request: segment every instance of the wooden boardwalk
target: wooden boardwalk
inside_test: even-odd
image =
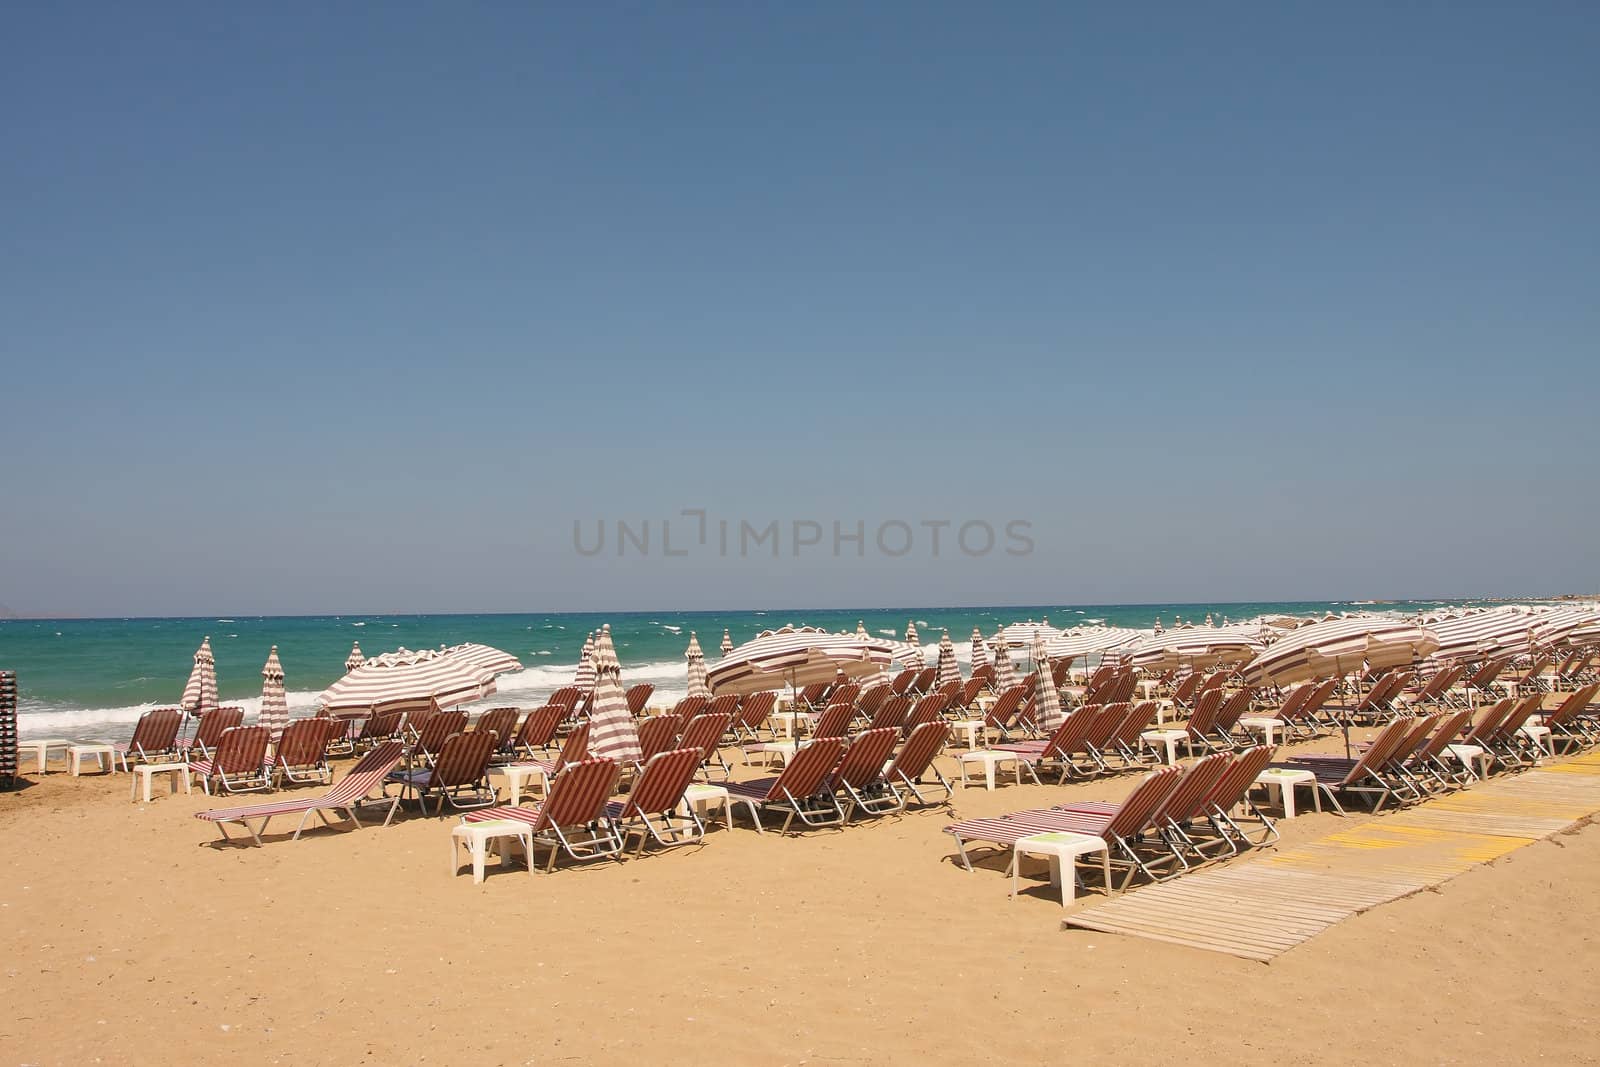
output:
[[[1560,832],[1600,810],[1600,754],[1596,752],[1464,790],[1336,832],[1317,841],[1245,862],[1216,867],[1151,886],[1073,912],[1064,925],[1174,943],[1266,962],[1350,916],[1448,880],[1477,865],[1493,861],[1525,845]]]

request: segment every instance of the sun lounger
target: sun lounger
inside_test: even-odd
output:
[[[243,709],[235,707],[221,707],[202,713],[198,716],[194,736],[187,738],[179,738],[176,743],[179,750],[191,755],[198,751],[201,758],[208,758],[225,731],[243,725]]]
[[[516,746],[517,725],[521,712],[519,707],[497,707],[484,712],[473,726],[474,730],[494,732],[498,739],[497,747],[492,756],[493,760],[503,762],[512,759],[517,755]]]
[[[150,710],[142,714],[129,741],[112,743],[113,758],[120,762],[125,773],[131,772],[130,762],[158,763],[172,761],[179,752],[178,734],[182,724],[183,712],[176,707]]]
[[[844,791],[850,805],[846,813],[847,820],[859,811],[877,815],[904,810],[905,803],[891,785],[887,773],[891,764],[891,757],[899,737],[899,731],[891,727],[861,732],[855,736],[832,772],[827,784],[835,793]]]
[[[442,814],[445,802],[458,809],[492,806],[496,801],[496,794],[488,779],[489,760],[499,740],[493,733],[474,731],[454,734],[445,739],[431,766],[391,771],[386,781],[401,786],[402,794],[415,793],[425,812],[429,795],[437,797],[435,814]]]
[[[517,759],[538,759],[545,755],[555,740],[562,722],[567,717],[569,710],[566,704],[548,703],[530,712],[524,719],[513,740],[513,748]]]
[[[374,789],[379,787],[386,776],[403,759],[403,746],[397,741],[388,741],[377,746],[360,759],[346,776],[321,796],[198,812],[196,817],[216,824],[224,839],[232,841],[226,826],[234,824],[242,825],[256,845],[262,844],[260,837],[270,819],[278,815],[301,814],[301,819],[291,839],[297,840],[311,814],[315,814],[327,825],[333,825],[327,812],[343,812],[355,827],[360,827],[358,809]],[[399,797],[384,797],[379,803],[386,804],[388,810],[382,825],[387,826],[399,804]],[[250,824],[259,819],[258,826]]]
[[[625,693],[625,699],[630,713],[633,717],[637,718],[643,714],[650,698],[654,692],[654,686],[650,683],[638,683],[628,688]]]
[[[928,803],[921,793],[924,776],[930,774],[944,791],[946,804],[953,795],[952,785],[938,770],[934,761],[949,739],[951,728],[946,722],[924,724],[915,729],[885,771],[885,778],[896,791],[902,786],[913,796],[919,806]]]
[[[313,783],[328,784],[332,776],[327,757],[329,743],[338,724],[336,720],[317,718],[293,719],[279,736],[270,764],[270,769],[279,785],[286,781],[298,784]]]
[[[270,729],[262,726],[237,726],[225,731],[217,740],[209,755],[189,762],[189,771],[200,777],[204,790],[210,794],[214,787],[225,793],[268,790],[271,786],[267,756],[267,747],[270,741]]]
[[[785,812],[785,820],[780,832],[787,833],[796,816],[808,827],[839,825],[844,821],[845,814],[832,791],[825,784],[844,749],[843,741],[836,738],[825,738],[801,748],[778,776],[746,782],[727,782],[724,787],[729,791],[729,805],[742,805],[748,810],[758,831],[762,829],[761,816],[764,811],[773,810]]]
[[[606,816],[625,840],[637,833],[639,842],[636,854],[640,854],[651,840],[664,847],[700,842],[704,838],[705,827],[693,806],[681,804],[687,789],[700,769],[701,752],[693,748],[679,748],[654,754],[644,763],[625,800],[608,802]]]
[[[686,725],[678,744],[683,748],[695,748],[701,752],[701,765],[709,782],[711,761],[715,761],[720,766],[724,780],[731,774],[731,768],[723,758],[720,751],[721,741],[730,729],[732,713],[707,711],[697,716]]]
[[[546,870],[552,870],[561,851],[576,861],[621,857],[623,838],[608,814],[608,806],[621,774],[616,761],[606,758],[581,760],[569,766],[552,780],[544,802],[534,808],[497,806],[467,813],[462,818],[463,823],[510,820],[528,823],[535,843],[546,845],[550,852]]]

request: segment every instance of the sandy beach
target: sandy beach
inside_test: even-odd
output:
[[[127,777],[73,779],[58,771],[0,799],[0,846],[12,860],[0,899],[9,1012],[0,1021],[0,1061],[18,1063],[386,1063],[703,1062],[1057,1062],[1065,1056],[1127,1062],[1203,1057],[1240,1062],[1593,1062],[1599,963],[1590,921],[1600,880],[1600,832],[1588,825],[1346,922],[1266,965],[1167,944],[1061,928],[1062,909],[1040,873],[1013,902],[996,860],[969,874],[956,865],[946,822],[1078,799],[1116,799],[1132,788],[1132,773],[1084,784],[958,790],[952,806],[789,837],[720,828],[702,846],[537,874],[491,866],[483,886],[447,870],[450,820],[408,814],[387,829],[311,833],[297,843],[271,838],[265,848],[219,847],[213,828],[189,816],[213,803],[197,791],[130,804]],[[1372,817],[1306,814],[1282,825],[1286,848]],[[1331,739],[1296,746],[1326,751]]]

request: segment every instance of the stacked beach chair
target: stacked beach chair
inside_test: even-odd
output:
[[[0,788],[10,789],[15,783],[17,771],[18,730],[17,725],[17,686],[15,673],[11,671],[0,671]]]

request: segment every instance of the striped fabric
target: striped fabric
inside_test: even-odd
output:
[[[1045,645],[1046,654],[1053,659],[1070,659],[1118,649],[1128,649],[1150,636],[1154,632],[1124,628],[1096,626],[1075,628],[1065,631]]]
[[[1035,692],[1035,720],[1043,731],[1053,731],[1059,727],[1063,719],[1059,696],[1053,680],[1051,664],[1045,650],[1045,641],[1041,638],[1034,642],[1031,653],[1034,662],[1037,681]]]
[[[476,700],[492,694],[495,689],[493,682],[483,683],[478,674],[451,657],[432,650],[413,652],[402,650],[370,658],[319,696],[318,704],[330,712],[351,711],[416,711],[447,707]]]
[[[348,673],[363,665],[365,661],[365,657],[362,653],[358,642],[354,642],[352,647],[352,651],[345,662],[345,671]]]
[[[974,671],[984,666],[988,666],[991,662],[987,646],[979,630],[975,626],[971,638],[971,666]]]
[[[1022,838],[1038,833],[1072,831],[1084,821],[1069,812],[1052,809],[1032,809],[1012,813],[1001,817],[972,819],[945,827],[943,831],[963,841],[976,840],[1011,847]]]
[[[1007,645],[1003,643],[999,643],[994,646],[994,657],[993,661],[996,672],[995,683],[998,690],[1002,692],[1010,687],[1020,684],[1020,680],[1015,670],[1010,657]]]
[[[482,682],[489,683],[499,674],[521,671],[524,667],[515,656],[494,647],[478,643],[465,643],[443,649],[444,653],[476,672]]]
[[[1310,623],[1291,632],[1256,656],[1242,671],[1245,685],[1252,687],[1333,678],[1365,669],[1381,670],[1398,666],[1408,666],[1434,652],[1440,645],[1437,637],[1413,618],[1394,614],[1327,619]]]
[[[278,656],[277,646],[273,645],[262,673],[264,679],[261,705],[256,724],[266,727],[276,735],[289,725],[289,713],[286,701],[285,684],[285,674]]]
[[[574,680],[574,684],[582,695],[586,695],[593,689],[596,681],[596,669],[594,661],[595,649],[594,635],[591,633],[586,639],[580,654],[580,658]]]
[[[735,647],[729,630],[725,628],[724,634],[720,646],[720,652],[721,656],[726,657]]]
[[[608,624],[605,624],[595,645],[593,661],[596,673],[590,716],[589,754],[594,757],[612,759],[620,763],[636,762],[642,759],[642,749],[620,678],[621,671]]]
[[[346,808],[362,799],[383,781],[386,776],[403,758],[401,742],[391,741],[380,745],[363,757],[341,781],[320,797],[289,800],[197,812],[196,817],[204,821],[233,822],[245,819],[324,809]]]
[[[990,643],[1002,643],[1010,649],[1031,649],[1037,639],[1047,643],[1062,634],[1060,630],[1049,625],[1047,619],[1041,622],[1030,620],[1005,626],[996,635]]]
[[[1475,661],[1500,655],[1526,652],[1533,642],[1535,616],[1512,608],[1500,608],[1491,610],[1471,612],[1447,618],[1434,619],[1428,623],[1428,628],[1438,638],[1439,646],[1432,659],[1443,662]]]
[[[729,652],[708,674],[708,685],[715,694],[748,694],[786,686],[797,689],[810,684],[833,683],[841,672],[853,680],[861,680],[885,670],[893,660],[891,643],[806,627],[786,627],[767,632]]]
[[[960,684],[963,680],[957,661],[953,645],[947,630],[942,634],[938,649],[935,685],[941,687],[953,683]]]
[[[184,711],[196,714],[215,709],[218,705],[218,692],[214,658],[207,635],[194,655],[194,664],[185,688],[180,705]]]
[[[891,657],[895,666],[901,669],[912,669],[920,671],[927,666],[925,650],[918,644],[899,642],[888,642],[891,646]]]
[[[691,630],[691,638],[686,652],[687,670],[687,696],[692,697],[710,697],[711,693],[707,681],[707,671],[704,655],[695,633]]]
[[[1260,627],[1252,625],[1228,627],[1181,627],[1142,638],[1138,644],[1128,649],[1130,663],[1146,670],[1163,671],[1184,667],[1207,669],[1223,664],[1240,664],[1250,661],[1266,647],[1260,636]]]
[[[1534,639],[1536,644],[1542,646],[1558,643],[1566,640],[1575,632],[1588,629],[1600,623],[1600,614],[1592,610],[1575,608],[1558,608],[1536,615],[1534,626]]]
[[[904,639],[907,644],[916,646],[920,646],[920,638],[913,619],[908,621]]]

